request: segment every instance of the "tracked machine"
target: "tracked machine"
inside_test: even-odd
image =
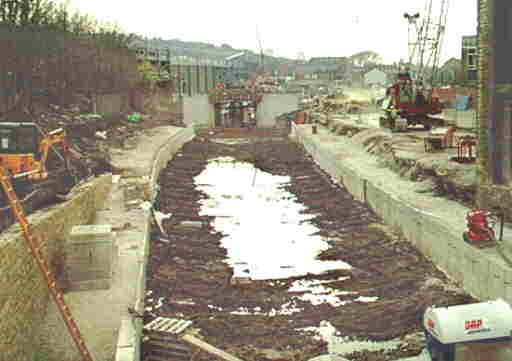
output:
[[[434,87],[438,85],[439,61],[446,24],[446,19],[449,6],[449,0],[439,0],[436,5],[440,15],[434,19],[433,0],[426,0],[425,11],[421,18],[419,13],[412,15],[405,13],[404,17],[408,22],[409,26],[408,31],[408,62],[402,66],[398,74],[396,82],[386,89],[386,97],[382,103],[383,115],[380,119],[380,126],[394,130],[407,130],[411,126],[422,125],[424,129],[429,130],[433,127],[446,125],[444,120],[435,116],[441,114],[443,109],[441,102],[434,94]]]
[[[384,115],[381,119],[381,126],[387,127],[395,130],[404,129],[410,126],[422,125],[426,130],[430,130],[434,126],[439,126],[444,125],[443,120],[432,116],[442,113],[443,108],[438,98],[433,95],[431,90],[427,91],[419,84],[413,82],[408,72],[398,73],[398,81],[388,88],[386,92],[387,97],[382,104]]]
[[[70,149],[64,129],[57,129],[47,133],[42,130],[35,122],[0,122],[0,166],[9,173],[15,191],[26,212],[30,213],[55,200],[61,195],[67,194],[74,185],[89,174],[86,168],[79,160],[77,154]],[[0,197],[0,231],[6,229],[15,221],[5,194],[1,192]]]

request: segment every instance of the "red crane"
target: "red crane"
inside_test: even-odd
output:
[[[383,109],[385,114],[381,119],[381,125],[394,129],[397,121],[400,119],[408,125],[423,125],[428,131],[432,126],[444,124],[442,119],[430,117],[441,113],[443,108],[438,98],[433,93],[437,77],[441,47],[446,25],[447,12],[450,0],[441,0],[439,4],[439,15],[434,22],[432,0],[426,0],[425,14],[422,18],[419,13],[412,15],[405,13],[404,17],[408,22],[408,41],[409,59],[407,65],[398,73],[397,80],[386,92],[387,98],[383,103]]]

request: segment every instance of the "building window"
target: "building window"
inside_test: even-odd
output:
[[[472,48],[474,49],[468,49],[467,52],[467,63],[468,67],[476,67],[476,49]]]

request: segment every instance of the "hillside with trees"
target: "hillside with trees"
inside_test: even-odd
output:
[[[141,37],[133,34],[132,46],[155,48],[170,49],[171,53],[175,55],[192,57],[193,58],[209,58],[217,60],[222,60],[230,56],[244,51],[248,53],[250,58],[256,60],[260,59],[260,53],[247,49],[238,49],[234,48],[228,44],[224,44],[217,46],[209,43],[186,41],[178,39],[165,40],[161,38],[154,38],[150,39]],[[264,57],[265,65],[271,66],[294,62],[294,60],[288,58],[265,55]]]

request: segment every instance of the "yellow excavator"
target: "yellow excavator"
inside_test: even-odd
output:
[[[81,179],[88,175],[86,168],[78,160],[78,155],[71,150],[68,144],[65,130],[61,128],[52,131],[46,132],[33,122],[0,122],[0,166],[8,172],[12,180],[13,186],[25,210],[29,213],[54,199],[60,194],[66,194]],[[10,226],[14,220],[6,200],[5,194],[0,194],[0,231]]]

